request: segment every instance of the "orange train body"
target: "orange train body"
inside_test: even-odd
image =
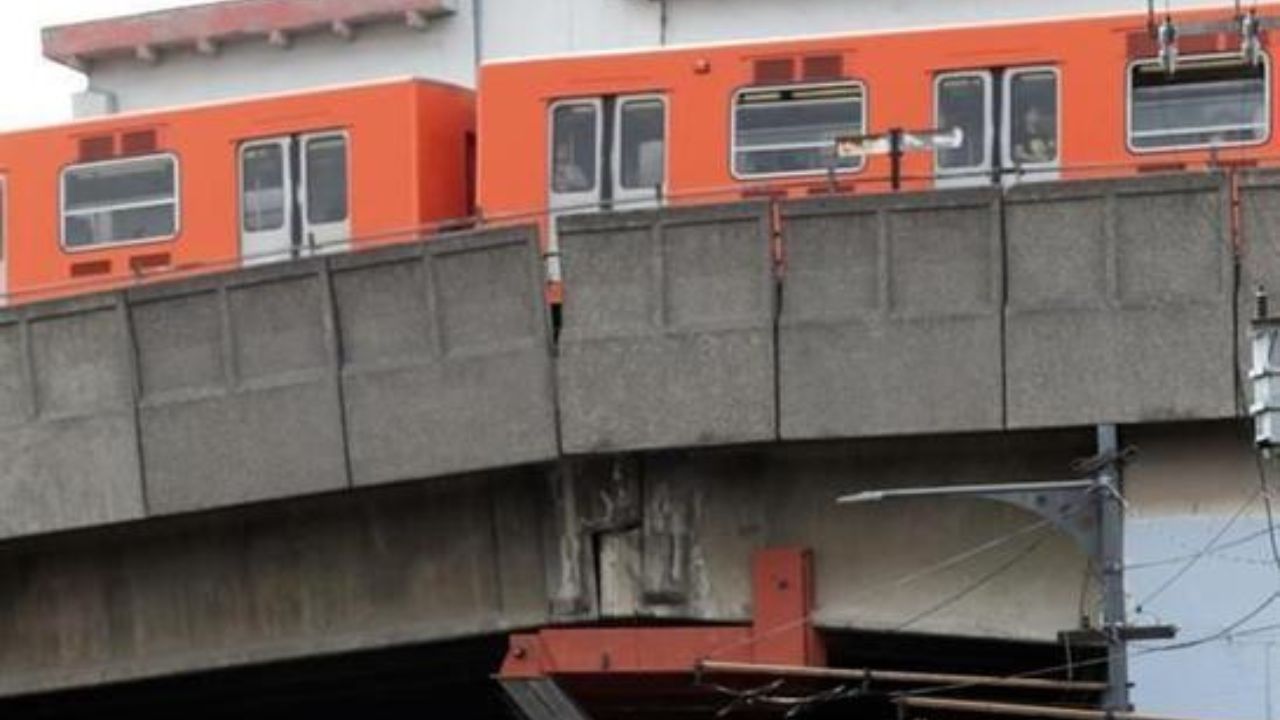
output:
[[[84,292],[149,276],[232,266],[250,260],[266,233],[246,234],[248,202],[283,205],[296,217],[287,256],[313,251],[311,190],[298,184],[309,175],[279,158],[318,138],[341,136],[345,155],[317,156],[317,173],[341,166],[345,191],[318,198],[343,212],[341,223],[324,228],[339,250],[421,233],[422,228],[478,214],[486,221],[538,219],[552,244],[547,214],[656,204],[735,200],[760,194],[794,196],[831,192],[884,192],[894,169],[885,154],[795,170],[796,156],[830,154],[832,117],[826,110],[787,120],[802,105],[857,110],[856,134],[941,126],[943,81],[979,78],[988,117],[964,140],[988,160],[970,173],[948,174],[932,151],[907,152],[897,169],[904,188],[1203,168],[1214,163],[1260,164],[1280,159],[1274,124],[1272,55],[1280,4],[1259,6],[1261,64],[1241,63],[1241,36],[1228,9],[1185,11],[1176,16],[1182,70],[1167,77],[1157,69],[1157,46],[1145,15],[1131,14],[745,42],[492,62],[481,67],[478,93],[428,81],[398,80],[118,116],[0,135],[0,289],[10,302]],[[75,205],[64,206],[69,167],[79,182],[85,162],[160,156],[173,158],[173,231],[150,237],[125,225],[160,212],[146,192],[123,203],[120,217]],[[1164,142],[1193,132],[1159,125],[1202,100],[1210,108],[1222,98],[1180,99],[1160,87],[1169,78],[1204,79],[1194,92],[1239,87],[1258,119],[1228,121],[1228,143]],[[1052,162],[1027,175],[1005,172],[1016,142],[1011,118],[1020,117],[1012,80],[1049,80]],[[1140,74],[1157,92],[1144,108],[1156,127],[1138,148],[1131,91]],[[564,119],[592,137],[590,151],[559,146],[555,117],[567,108]],[[249,176],[274,158],[287,178],[246,190]],[[102,175],[71,192],[110,197],[119,189]],[[556,159],[561,149],[594,155],[586,165]],[[252,218],[257,230],[274,227],[269,213]]]
[[[1022,68],[1050,68],[1058,77],[1058,177],[1201,168],[1210,162],[1252,162],[1280,156],[1280,141],[1270,129],[1262,140],[1214,150],[1133,150],[1127,141],[1127,80],[1132,62],[1154,60],[1158,51],[1144,14],[1064,18],[1027,22],[730,43],[587,55],[494,61],[482,67],[479,85],[479,204],[487,217],[535,213],[549,204],[551,167],[547,145],[553,131],[548,113],[559,102],[656,95],[666,99],[666,168],[662,184],[667,202],[736,199],[761,193],[791,196],[830,191],[830,176],[821,170],[787,177],[748,178],[731,171],[735,97],[743,90],[764,86],[773,88],[857,81],[865,91],[865,132],[932,128],[937,124],[935,80],[944,74],[973,71],[997,73]],[[1183,60],[1217,53],[1239,57],[1241,41],[1229,8],[1178,12],[1178,44]],[[835,174],[839,191],[872,192],[887,190],[891,169],[887,155],[874,155],[858,170]],[[904,188],[932,188],[937,173],[932,152],[906,153],[900,169]],[[1277,31],[1265,24],[1260,35],[1266,71],[1268,112],[1273,101],[1274,74],[1269,71]],[[1274,17],[1280,5],[1259,5],[1259,17]]]
[[[262,138],[295,137],[315,133],[339,133],[346,138],[346,220],[352,248],[394,233],[413,233],[421,227],[471,214],[469,155],[474,152],[474,93],[452,86],[407,79],[153,112],[135,113],[0,135],[0,181],[6,194],[3,221],[7,293],[12,303],[108,287],[146,272],[187,271],[234,266],[241,256],[241,146]],[[63,170],[87,163],[164,156],[177,159],[177,222],[170,236],[75,247],[63,245]]]

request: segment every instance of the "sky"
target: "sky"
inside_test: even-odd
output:
[[[173,7],[201,4],[199,0],[0,0],[0,127],[0,131],[59,122],[70,118],[70,96],[85,87],[84,75],[44,59],[41,50],[40,29],[47,26]]]

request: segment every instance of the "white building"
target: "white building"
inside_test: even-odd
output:
[[[236,0],[49,28],[44,31],[45,56],[86,73],[89,90],[74,97],[75,115],[84,116],[405,75],[421,76],[472,86],[478,62],[497,58],[872,29],[946,25],[1060,15],[1066,6],[1051,0],[504,0]],[[1139,0],[1071,0],[1070,13],[1139,12],[1146,8]],[[1176,0],[1174,8],[1206,4],[1201,0]]]

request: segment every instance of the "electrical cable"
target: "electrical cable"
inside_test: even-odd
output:
[[[1270,489],[1267,476],[1266,463],[1261,452],[1255,452],[1255,457],[1259,483],[1259,492],[1263,500],[1270,548],[1274,564],[1280,580],[1280,542],[1277,538],[1276,526]]]
[[[1218,542],[1236,523],[1248,508],[1256,501],[1259,491],[1255,490],[1236,510],[1201,549],[1190,556],[1182,566],[1158,586],[1147,594],[1136,604],[1135,609],[1136,613],[1142,613],[1147,605],[1172,587],[1203,558],[1209,554],[1211,550]]]
[[[925,610],[920,612],[893,628],[895,632],[903,630],[953,605],[974,592],[993,581],[998,577],[1011,569],[1017,564],[1029,556],[1041,546],[1046,538],[1040,537],[1027,545],[1023,550],[979,578],[974,582]]]

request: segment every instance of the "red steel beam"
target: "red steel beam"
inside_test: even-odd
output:
[[[568,674],[695,672],[701,660],[713,660],[812,666],[825,664],[822,645],[810,618],[813,600],[812,554],[807,549],[781,548],[758,551],[753,558],[753,623],[749,626],[709,626],[598,628],[552,628],[533,633],[513,635],[499,677],[503,679],[529,679]]]

